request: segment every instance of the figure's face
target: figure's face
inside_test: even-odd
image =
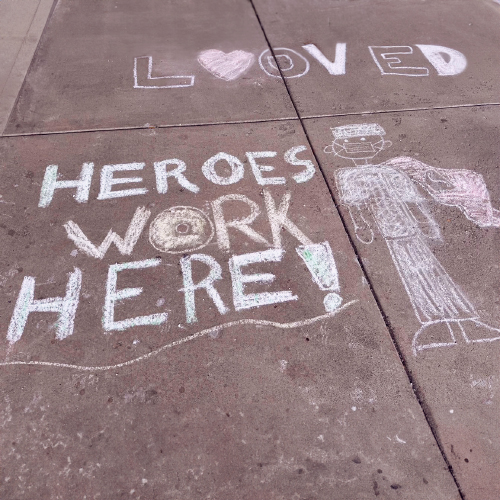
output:
[[[379,151],[388,147],[391,145],[390,141],[385,141],[381,135],[367,135],[340,139],[335,139],[332,145],[333,152],[337,155],[343,158],[354,159],[369,159],[374,157]]]

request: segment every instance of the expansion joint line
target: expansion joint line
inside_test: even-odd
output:
[[[500,103],[490,102],[492,103],[483,103],[452,105],[425,107],[367,111],[362,111],[316,115],[270,118],[225,121],[161,124],[142,126],[137,125],[82,129],[76,129],[45,131],[0,134],[0,139],[7,138],[58,135],[64,135],[79,134],[99,132],[112,132],[138,130],[185,128],[233,125],[255,124],[266,123],[273,123],[285,121],[299,121],[324,118],[334,118],[350,116],[362,116],[386,114],[411,112],[467,108],[500,106]]]
[[[438,437],[436,425],[431,413],[430,409],[425,402],[422,392],[413,377],[395,337],[394,330],[389,320],[382,307],[381,302],[358,252],[352,236],[349,230],[346,222],[339,208],[339,204],[332,189],[328,183],[327,178],[303,121],[289,87],[286,79],[283,74],[272,46],[259,16],[253,0],[249,0],[255,15],[274,61],[293,107],[312,152],[337,211],[352,248],[355,254],[363,274],[369,286],[371,292],[388,331],[416,398],[423,411],[425,418],[445,462],[458,490],[460,496],[462,500],[466,500],[455,474],[453,468],[446,455],[443,445]]]

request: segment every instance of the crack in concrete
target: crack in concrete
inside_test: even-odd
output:
[[[106,132],[137,130],[145,130],[178,128],[199,127],[246,124],[267,123],[286,121],[298,121],[349,116],[360,116],[421,111],[427,111],[449,109],[471,108],[478,107],[500,106],[500,103],[492,102],[494,103],[478,103],[424,107],[383,110],[337,113],[318,115],[300,115],[296,107],[297,116],[293,117],[286,117],[263,119],[244,120],[209,122],[199,123],[183,123],[163,125],[133,126],[114,127],[52,131],[27,132],[15,134],[1,134],[0,138],[23,137],[54,135],[61,135],[81,133]],[[292,99],[291,95],[289,94],[290,99]]]
[[[337,113],[320,115],[302,116],[301,119],[312,119],[336,117],[349,116],[359,116],[383,114],[418,111],[425,111],[449,109],[472,108],[477,107],[500,106],[500,103],[495,102],[491,103],[476,103],[452,105],[421,107],[397,109],[353,112]]]
[[[119,131],[138,130],[168,129],[173,128],[200,127],[226,125],[248,124],[261,123],[265,123],[287,121],[298,120],[298,117],[283,117],[281,118],[245,120],[229,121],[198,123],[183,123],[167,125],[159,125],[135,126],[113,127],[101,128],[68,130],[40,132],[28,132],[16,134],[5,134],[0,136],[0,138],[9,137],[18,137],[50,135],[60,135],[80,133],[107,132]]]
[[[339,209],[339,204],[327,180],[326,175],[322,167],[304,124],[304,120],[350,116],[357,116],[450,109],[495,106],[500,106],[499,102],[424,107],[399,109],[366,111],[305,116],[301,116],[277,60],[272,46],[255,7],[253,0],[249,0],[268,46],[277,67],[286,90],[296,113],[296,117],[290,117],[267,119],[228,121],[205,123],[187,123],[167,125],[98,128],[74,130],[39,132],[12,134],[1,134],[0,138],[74,134],[79,133],[105,132],[173,128],[194,127],[259,123],[269,123],[283,121],[299,121],[319,168],[353,250],[379,310],[412,388],[414,394],[419,404],[443,458],[457,487],[461,499],[465,500],[465,496],[459,484],[453,469],[447,457],[442,444],[437,434],[437,427],[429,407],[426,403],[421,390],[413,377],[395,337],[393,328],[381,305],[380,301],[354,243],[353,238]],[[30,67],[35,58],[38,50],[37,46]]]
[[[322,167],[311,140],[304,124],[304,118],[300,116],[297,106],[293,98],[287,82],[280,67],[274,51],[254,4],[254,0],[249,0],[262,31],[271,54],[279,71],[282,80],[294,108],[303,131],[310,146],[324,180],[348,238],[364,276],[370,288],[370,290],[385,324],[415,396],[421,408],[428,425],[443,458],[454,481],[461,499],[466,500],[452,466],[446,455],[443,445],[438,437],[436,424],[432,416],[430,409],[425,402],[422,392],[413,377],[400,348],[396,340],[393,328],[389,320],[382,307],[381,303],[355,245],[346,222],[339,209],[339,204],[335,197],[333,190],[327,181],[326,175]]]

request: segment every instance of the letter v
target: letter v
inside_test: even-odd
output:
[[[72,221],[68,221],[64,226],[66,230],[68,238],[74,242],[78,249],[90,256],[100,259],[104,257],[111,244],[114,243],[119,251],[123,255],[130,255],[132,252],[151,214],[151,212],[144,207],[138,207],[129,225],[124,238],[122,238],[111,229],[98,248],[91,242],[76,223]]]
[[[304,45],[303,48],[322,65],[323,65],[330,75],[344,75],[346,72],[346,43],[336,43],[335,58],[334,62],[332,62],[313,44]]]

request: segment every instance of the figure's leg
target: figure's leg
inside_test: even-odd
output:
[[[448,274],[429,248],[421,235],[417,234],[410,237],[386,240],[393,261],[418,319],[423,325],[441,321],[455,321],[461,319],[471,319],[479,317],[474,307]]]
[[[461,323],[466,321],[472,325],[477,325],[478,315],[474,307],[438,261],[420,234],[410,237],[386,240],[391,256],[402,281],[417,317],[422,325],[414,336],[412,344],[414,354],[421,350],[456,345],[457,341],[469,338],[463,332]]]
[[[414,334],[412,345],[413,353],[416,357],[419,351],[441,347],[446,347],[453,346],[457,344],[454,328],[457,328],[456,322],[453,322],[445,320],[436,321],[424,323],[418,331]]]

